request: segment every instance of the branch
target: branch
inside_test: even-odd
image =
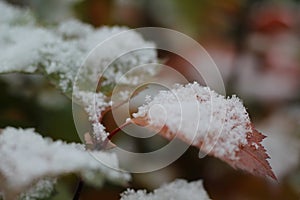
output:
[[[77,185],[77,187],[74,195],[73,200],[79,200],[81,194],[84,184],[83,180],[81,179],[80,179]]]

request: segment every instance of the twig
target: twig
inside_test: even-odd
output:
[[[120,107],[129,101],[126,101],[128,100],[124,101],[123,101],[116,105],[115,105],[108,107],[103,111],[102,112],[98,119],[99,122],[102,122],[104,116],[110,111],[114,109],[116,109]]]
[[[123,129],[121,128],[123,128],[132,123],[133,122],[130,121],[126,122],[120,126],[115,129],[111,132],[110,133],[108,137],[109,140],[111,140],[113,136],[117,133]]]
[[[73,200],[79,200],[80,196],[81,193],[84,185],[84,183],[82,179],[80,179],[77,185],[77,187],[74,195]]]
[[[73,200],[79,200],[84,184],[84,181],[81,179],[80,179],[77,185],[77,187],[74,195]],[[127,121],[127,122],[123,124],[119,127],[115,129],[109,134],[108,138],[109,140],[123,128],[128,125],[132,123],[131,121]]]

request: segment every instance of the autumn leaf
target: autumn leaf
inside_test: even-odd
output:
[[[278,180],[273,172],[269,163],[266,159],[270,158],[269,157],[265,149],[262,145],[261,142],[267,136],[265,136],[255,129],[253,127],[253,129],[252,133],[247,133],[247,137],[248,143],[245,145],[241,146],[240,151],[236,152],[238,157],[240,158],[237,162],[233,162],[229,160],[223,159],[225,161],[229,164],[235,168],[237,168],[242,169],[251,173],[255,175],[264,176],[268,176],[274,179],[274,180]]]
[[[139,108],[138,112],[133,114],[132,123],[148,128],[159,133],[164,137],[170,140],[176,137],[191,145],[198,147],[202,152],[216,157],[224,161],[236,169],[238,168],[255,175],[266,177],[268,176],[276,180],[276,178],[267,160],[269,157],[261,143],[265,136],[258,132],[253,126],[250,120],[247,112],[241,101],[236,97],[227,98],[218,94],[206,87],[202,87],[198,83],[194,83],[183,86],[178,85],[169,91],[162,91],[151,100]]]

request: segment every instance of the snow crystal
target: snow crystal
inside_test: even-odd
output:
[[[101,115],[101,111],[106,107],[110,100],[102,98],[103,94],[96,94],[95,92],[101,73],[103,80],[100,87],[113,86],[117,83],[131,85],[135,85],[144,81],[146,77],[154,75],[158,69],[151,67],[144,67],[137,70],[131,75],[122,76],[136,66],[143,65],[149,63],[157,63],[157,55],[154,49],[155,45],[151,42],[145,41],[141,35],[134,31],[130,31],[125,27],[103,27],[96,29],[89,25],[73,20],[62,22],[56,27],[39,27],[29,11],[14,7],[0,1],[0,11],[1,15],[0,22],[0,73],[18,72],[37,73],[42,73],[53,83],[65,93],[70,96],[73,89],[73,85],[78,85],[76,92],[82,92],[79,94],[73,94],[76,98],[80,95],[80,99],[87,102],[83,106],[89,115],[94,130],[94,134],[97,139],[105,140],[107,134],[103,126],[99,124],[97,119]],[[91,55],[87,59],[85,67],[79,71],[90,51],[103,41],[107,41],[104,46],[95,49]],[[19,22],[22,17],[28,21],[25,23]],[[112,66],[106,69],[108,63],[112,63]],[[94,92],[97,97],[91,101]],[[119,34],[111,40],[106,39]],[[74,84],[75,78],[78,81]],[[127,94],[125,90],[123,94]]]
[[[99,118],[104,110],[112,104],[109,104],[111,103],[106,101],[106,97],[101,93],[90,92],[84,91],[80,91],[74,90],[74,96],[76,99],[82,105],[89,117],[89,121],[92,123],[93,135],[93,136],[96,142],[97,141],[101,142],[105,141],[109,134],[105,131],[105,127],[100,123],[99,122]]]
[[[152,48],[156,47],[153,43],[145,41],[137,32],[132,31],[128,31],[128,28],[122,27],[101,27],[92,33],[84,40],[80,44],[83,48],[90,49],[95,48],[91,54],[88,57],[85,64],[86,69],[83,69],[88,72],[93,71],[93,73],[89,75],[90,82],[95,84],[99,79],[99,75],[102,75],[105,80],[101,84],[102,87],[109,85],[118,83],[121,84],[136,85],[142,81],[146,75],[151,76],[156,73],[155,67],[141,68],[140,73],[136,71],[133,75],[125,76],[123,75],[125,74],[135,67],[138,66],[150,63],[157,63],[157,58],[156,51]],[[99,47],[95,45],[100,44]]]
[[[56,27],[39,27],[33,18],[27,18],[32,23],[12,23],[12,21],[17,21],[14,16],[21,18],[28,15],[28,11],[13,7],[5,3],[0,3],[0,13],[4,13],[0,20],[0,73],[18,72],[37,73],[43,74],[66,94],[70,96],[73,89],[73,84],[77,86],[79,94],[73,94],[77,98],[79,95],[81,100],[86,101],[84,107],[87,112],[92,123],[95,137],[102,140],[106,138],[107,134],[103,126],[97,122],[102,110],[106,107],[110,100],[104,97],[101,93],[96,95],[95,91],[101,74],[104,81],[101,84],[101,88],[106,88],[106,86],[113,86],[117,84],[136,85],[144,81],[146,77],[155,75],[157,68],[151,67],[146,67],[140,68],[132,74],[124,76],[129,71],[137,66],[152,63],[157,63],[157,55],[154,49],[155,45],[151,42],[145,41],[141,35],[134,31],[130,31],[125,27],[103,27],[96,29],[88,25],[75,20],[71,20],[62,22]],[[93,53],[89,56],[83,69],[79,71],[89,53],[93,49]],[[99,43],[105,41],[104,46],[94,49]],[[121,96],[129,95],[124,90]],[[97,97],[91,100],[94,92]],[[109,63],[112,63],[111,67],[106,68]],[[113,36],[112,40],[106,40]],[[74,84],[75,78],[77,82]]]
[[[32,23],[12,23],[12,21],[17,21],[14,16],[21,18],[25,16],[28,11],[13,7],[0,1],[0,11],[1,15],[0,24],[0,43],[1,47],[0,58],[0,73],[15,72],[15,71],[31,73],[37,71],[43,73],[51,79],[64,93],[70,93],[72,90],[73,83],[79,69],[83,64],[90,51],[100,43],[117,34],[122,33],[108,42],[104,47],[98,48],[95,51],[89,58],[86,65],[90,67],[82,77],[78,77],[78,79],[85,78],[89,82],[95,85],[98,81],[100,73],[104,73],[104,77],[107,81],[101,85],[103,86],[122,80],[122,84],[136,84],[145,78],[145,75],[152,75],[157,71],[150,67],[141,69],[142,73],[120,79],[122,75],[134,67],[140,65],[157,62],[157,57],[154,44],[150,42],[145,41],[140,34],[134,31],[130,31],[125,27],[103,27],[95,29],[89,25],[73,20],[62,22],[56,27],[40,28],[32,17],[27,19]],[[104,72],[107,65],[113,61],[113,66]],[[144,50],[129,52],[135,49],[142,49]],[[126,53],[127,54],[119,59],[116,58]],[[117,59],[114,63],[114,59]]]
[[[93,135],[95,139],[95,141],[104,142],[107,138],[109,135],[110,134],[105,131],[105,127],[100,123],[98,122],[93,122],[92,125],[93,131]]]
[[[15,7],[8,4],[2,1],[0,1],[0,11],[1,15],[0,20],[0,24],[5,23],[10,25],[23,24],[27,24],[27,25],[36,23],[35,22],[35,20],[32,14],[29,10],[22,8]]]
[[[93,32],[94,30],[92,26],[87,24],[84,24],[76,20],[69,20],[59,24],[59,25],[56,31],[57,31],[57,33],[64,37],[66,39],[73,39],[84,38]]]
[[[0,189],[4,196],[5,196],[9,199],[23,192],[34,184],[39,180],[49,177],[54,177],[69,173],[78,173],[89,182],[96,184],[102,183],[104,177],[109,180],[121,182],[125,182],[130,178],[128,174],[118,172],[118,171],[111,169],[96,161],[95,157],[108,165],[118,169],[118,160],[116,154],[98,151],[89,152],[85,150],[83,146],[78,144],[67,144],[61,141],[54,142],[49,138],[44,138],[37,133],[32,129],[19,129],[8,127],[3,129],[0,135],[0,158],[1,162],[0,169]]]
[[[44,47],[40,49],[40,58],[41,58],[40,62],[44,70],[49,77],[53,76],[53,80],[58,81],[59,88],[64,92],[71,92],[73,84],[73,82],[78,70],[81,65],[86,54],[87,53],[79,48],[77,41],[64,41],[58,38],[54,41],[49,41]]]
[[[43,199],[47,198],[51,195],[54,190],[54,186],[56,182],[56,179],[43,179],[39,181],[32,187],[24,193],[21,194],[20,197],[21,200],[28,200],[39,199]]]
[[[188,183],[187,181],[179,179],[180,180],[175,180],[174,182],[164,185],[160,188],[155,190],[151,193],[148,193],[144,190],[140,190],[136,191],[129,189],[122,194],[121,195],[121,200],[164,200],[168,199],[177,200],[208,200],[210,199],[207,194],[204,188],[201,180]]]
[[[203,87],[196,83],[191,84],[191,83],[184,86],[177,85],[169,91],[162,91],[149,102],[139,108],[137,113],[133,114],[133,117],[146,117],[150,124],[156,127],[163,127],[165,124],[168,128],[170,132],[165,135],[168,137],[173,138],[177,133],[182,135],[186,141],[190,141],[194,145],[200,146],[202,144],[201,148],[204,152],[213,154],[218,157],[223,157],[225,156],[233,160],[237,159],[235,152],[239,151],[239,146],[247,143],[246,137],[248,132],[252,132],[250,125],[250,120],[247,112],[241,101],[235,96],[231,98],[227,98],[214,92],[207,87]]]
[[[39,49],[43,48],[47,41],[52,40],[53,36],[44,29],[40,28],[33,28],[29,26],[15,26],[3,25],[2,26],[0,22],[0,44],[1,48],[0,53],[0,73],[13,72],[17,72],[19,71],[31,73],[36,71],[38,65],[41,59],[41,55],[39,53]]]

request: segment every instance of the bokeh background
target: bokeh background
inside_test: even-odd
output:
[[[9,2],[18,5],[31,8],[39,19],[41,25],[50,25],[75,17],[96,27],[107,25],[120,25],[132,28],[151,26],[165,27],[177,30],[190,36],[204,46],[216,63],[222,75],[228,95],[236,94],[242,99],[256,127],[269,137],[263,142],[272,157],[270,161],[280,183],[276,183],[235,170],[219,160],[211,157],[198,158],[198,150],[192,147],[178,160],[166,168],[152,173],[133,175],[133,180],[129,187],[151,189],[156,188],[163,183],[172,181],[176,178],[184,178],[190,180],[203,179],[205,187],[212,199],[229,200],[282,200],[295,200],[300,199],[300,50],[300,1],[292,0],[230,0],[224,1],[214,0],[62,0],[10,0]],[[27,75],[14,74],[0,76],[0,127],[10,126],[23,127],[35,127],[38,132],[55,139],[80,142],[73,122],[71,101],[56,90],[42,77],[37,75]],[[85,186],[82,195],[82,199],[109,199],[113,200],[119,198],[119,193],[126,188],[106,184],[101,190]],[[71,199],[76,186],[77,178],[71,175],[61,178],[56,188],[56,194],[52,199]],[[191,68],[176,57],[168,56],[164,53],[159,53],[163,60],[167,56],[166,62],[186,76],[190,81],[195,80]],[[134,146],[141,151],[145,151],[151,145],[133,141],[127,144]],[[190,54],[194,55],[192,48]]]

